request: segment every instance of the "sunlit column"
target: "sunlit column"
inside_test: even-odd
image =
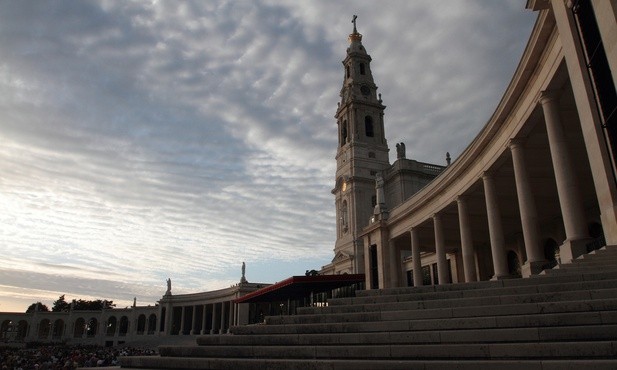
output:
[[[486,205],[488,221],[490,239],[492,256],[494,269],[494,275],[493,279],[505,277],[509,275],[505,250],[505,243],[500,211],[498,205],[494,179],[492,175],[485,172],[482,177],[483,181]]]
[[[566,234],[566,243],[570,244],[575,241],[587,238],[587,231],[584,216],[584,209],[575,173],[568,149],[568,145],[559,114],[558,97],[555,91],[545,91],[541,93],[540,101],[544,114],[549,144],[555,177],[563,221]],[[580,255],[575,251],[571,251],[572,256],[566,256],[567,259],[572,259]]]
[[[523,145],[519,139],[514,139],[510,141],[509,146],[512,156],[517,194],[524,241],[527,260],[522,269],[523,276],[527,276],[541,272],[544,261],[544,254],[540,244],[538,226],[538,220],[537,211],[528,172],[525,163],[525,155]]]
[[[462,256],[465,282],[477,281],[475,261],[475,255],[473,243],[471,226],[468,209],[468,202],[466,196],[459,196],[457,199],[457,203],[461,241]]]
[[[420,245],[418,229],[413,227],[410,231],[411,239],[412,260],[413,278],[414,286],[422,286],[423,284],[422,273],[421,268]]]
[[[443,231],[443,222],[441,214],[434,214],[433,217],[434,224],[435,244],[436,253],[437,261],[437,265],[439,284],[445,284],[450,283],[449,278],[449,274],[447,261],[446,257],[444,236]]]

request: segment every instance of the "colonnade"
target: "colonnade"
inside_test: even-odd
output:
[[[560,208],[559,218],[563,220],[566,239],[560,249],[560,258],[566,262],[585,252],[585,245],[590,239],[587,233],[587,222],[582,198],[559,111],[559,91],[543,91],[539,96],[538,103],[543,114],[546,133]],[[509,139],[502,156],[511,160],[526,261],[521,268],[522,276],[529,276],[541,272],[546,262],[543,246],[540,241],[540,228],[536,200],[526,161],[525,137],[515,137]],[[500,193],[497,183],[498,173],[490,168],[478,175],[484,197],[484,205],[488,232],[493,273],[492,279],[500,279],[512,277],[508,265],[506,240],[504,234],[503,217],[499,199]],[[469,188],[456,196],[456,206],[460,236],[460,245],[455,247],[461,252],[464,282],[478,281],[475,261],[474,238],[469,212]],[[447,262],[447,244],[442,211],[437,211],[429,219],[421,220],[424,227],[432,221],[434,236],[433,243],[428,247],[435,252],[438,282],[441,284],[450,282],[450,271]],[[380,266],[389,272],[390,279],[381,279],[380,287],[398,286],[403,285],[400,279],[402,266],[399,247],[392,237],[387,244],[389,266]],[[420,243],[419,230],[418,226],[413,226],[408,230],[409,235],[414,285],[422,285],[421,258],[420,253],[428,249]]]
[[[617,244],[617,186],[615,121],[609,108],[615,105],[615,86],[609,86],[617,74],[614,53],[617,46],[613,31],[616,25],[615,4],[600,1],[576,2],[529,0],[526,7],[540,13],[514,76],[489,121],[456,161],[430,183],[406,201],[390,210],[385,219],[379,218],[363,230],[364,255],[373,260],[366,262],[367,284],[379,276],[379,288],[401,285],[400,270],[411,263],[414,286],[423,284],[422,266],[430,262],[432,282],[447,283],[450,271],[446,260],[455,256],[457,272],[456,280],[468,282],[484,279],[502,279],[512,276],[512,252],[516,253],[522,276],[534,275],[548,267],[549,249],[557,248],[558,263],[568,263],[579,256],[601,246]],[[371,256],[370,251],[377,256],[388,256],[389,266]],[[594,78],[610,82],[598,91]],[[410,250],[410,257],[402,261],[401,250]],[[593,66],[588,60],[595,57]]]
[[[167,334],[190,335],[219,334],[228,333],[231,327],[238,324],[239,321],[237,305],[232,301],[225,301],[206,304],[190,305],[181,306],[171,310],[172,313],[170,319]],[[179,327],[176,327],[176,323],[179,323]],[[177,313],[180,317],[176,317]]]

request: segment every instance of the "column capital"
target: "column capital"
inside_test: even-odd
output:
[[[459,203],[466,203],[468,201],[469,197],[469,195],[463,194],[456,196],[456,202]]]
[[[538,100],[540,104],[544,105],[556,100],[559,98],[559,91],[557,90],[544,90],[540,92],[540,94]]]
[[[492,172],[488,171],[484,171],[483,173],[482,171],[481,177],[484,181],[491,180],[495,177],[494,176]]]
[[[508,147],[511,149],[509,150],[518,149],[522,149],[523,144],[526,142],[526,138],[516,137],[518,138],[511,138],[508,142]]]
[[[439,213],[434,213],[432,216],[433,219],[436,220],[440,220],[442,217],[443,216]]]

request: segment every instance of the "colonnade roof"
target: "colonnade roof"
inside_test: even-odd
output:
[[[306,276],[294,276],[272,285],[248,294],[234,301],[238,303],[273,302],[308,297],[313,293],[319,293],[332,290],[357,283],[365,282],[365,274],[345,274],[341,275],[328,275]]]

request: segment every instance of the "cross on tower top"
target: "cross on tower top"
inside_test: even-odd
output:
[[[354,26],[353,32],[356,33],[357,33],[356,23],[357,15],[353,15],[352,22]]]

